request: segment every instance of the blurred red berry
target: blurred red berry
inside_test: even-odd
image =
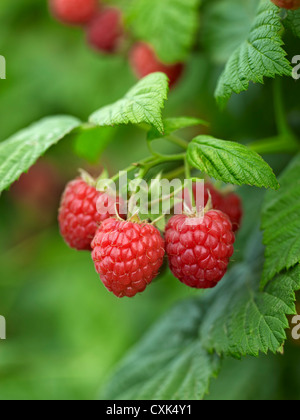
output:
[[[236,194],[232,192],[228,193],[218,190],[210,183],[206,182],[205,184],[204,197],[205,205],[207,204],[209,197],[208,191],[211,196],[213,209],[222,211],[224,213],[228,216],[232,224],[232,228],[234,232],[238,231],[241,225],[243,214],[242,201],[240,197]],[[194,192],[196,187],[194,185]]]
[[[120,43],[120,41],[123,35],[122,14],[120,10],[116,8],[105,8],[107,9],[100,10],[98,14],[91,20],[87,27],[87,39],[90,46],[99,51],[108,53],[112,53],[116,51]]]
[[[153,225],[145,223],[135,223],[128,221],[119,221],[114,218],[111,218],[102,223],[92,243],[93,250],[92,255],[96,270],[106,288],[120,298],[125,297],[133,297],[138,293],[143,292],[146,288],[157,276],[163,264],[165,252],[164,247],[164,242],[159,232]]]
[[[97,191],[95,187],[87,183],[82,179],[79,178],[69,183],[66,188],[62,197],[58,218],[60,227],[61,234],[68,245],[72,248],[79,250],[91,250],[91,243],[101,222],[115,214],[116,200],[108,195],[104,193]],[[101,206],[107,210],[104,211],[98,211]]]
[[[31,167],[27,173],[22,174],[18,181],[12,185],[10,193],[14,200],[33,210],[39,214],[43,213],[46,219],[50,218],[54,213],[58,203],[62,188],[62,182],[57,168],[52,164],[43,160],[39,160],[35,165]]]
[[[290,10],[296,10],[300,8],[300,0],[272,0],[273,3],[277,6],[281,8],[282,8]]]
[[[242,222],[243,212],[242,201],[240,197],[236,194],[234,193],[228,193],[230,194],[223,195],[223,199],[220,206],[217,209],[221,210],[223,213],[227,214],[231,221],[233,230],[235,232],[237,232],[240,228]]]
[[[225,274],[231,257],[234,251],[235,236],[233,232],[231,223],[226,214],[216,210],[210,210],[205,214],[203,218],[190,218],[185,215],[178,215],[171,218],[165,230],[166,251],[169,261],[170,268],[175,277],[188,286],[194,288],[205,289],[215,287]]]
[[[170,65],[162,63],[157,56],[153,48],[149,45],[145,43],[139,42],[133,48],[130,55],[130,59],[131,65],[134,71],[138,78],[142,78],[152,73],[157,72],[161,72],[165,73],[168,77],[170,82],[170,87],[173,87],[178,81],[182,74],[185,66],[181,63]]]
[[[83,25],[89,22],[94,15],[97,11],[99,2],[96,0],[49,0],[50,10],[56,19],[64,23],[74,25]]]

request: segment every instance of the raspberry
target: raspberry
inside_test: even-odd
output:
[[[20,204],[25,205],[31,212],[35,212],[42,218],[51,218],[55,214],[61,193],[63,184],[59,173],[56,167],[51,163],[43,159],[42,159],[29,169],[28,173],[23,173],[17,182],[12,187],[10,192],[14,200]]]
[[[204,203],[200,203],[204,206],[208,203],[209,197],[209,193],[212,201],[212,208],[216,210],[220,210],[228,216],[232,224],[232,228],[234,232],[238,231],[240,227],[243,215],[242,201],[239,196],[234,193],[228,193],[217,190],[211,183],[206,182],[204,185]],[[193,183],[193,192],[195,199],[198,192],[199,196],[203,190],[202,184]],[[175,204],[175,210],[176,214],[180,213],[180,209],[184,210],[182,204]],[[190,208],[191,204],[187,194],[185,197],[187,207]],[[201,208],[196,210],[201,211]]]
[[[296,10],[300,8],[300,0],[270,0],[277,6],[285,9],[292,10]]]
[[[152,225],[145,223],[137,223],[129,221],[119,221],[114,218],[111,218],[102,223],[92,243],[93,250],[92,255],[96,270],[105,286],[110,291],[114,293],[117,297],[133,297],[138,293],[143,292],[146,288],[158,274],[163,262],[165,253],[164,246],[164,242],[158,230]]]
[[[242,202],[239,196],[234,193],[228,193],[217,190],[213,185],[209,183],[205,183],[205,191],[204,195],[205,205],[207,204],[209,197],[208,192],[210,193],[212,200],[212,205],[214,209],[219,210],[226,214],[229,218],[232,224],[232,228],[234,232],[238,231],[240,227],[243,215]],[[196,187],[194,187],[194,194],[196,190]]]
[[[116,8],[106,8],[98,13],[90,22],[87,28],[87,38],[88,42],[94,49],[102,51],[107,53],[111,53],[115,52],[117,48],[121,38],[123,34],[122,19],[122,15],[120,11]]]
[[[193,223],[188,223],[188,216],[183,215],[173,216],[167,225],[165,234],[166,250],[169,260],[169,265],[172,272],[180,281],[190,287],[202,289],[212,288],[216,286],[226,273],[229,261],[234,251],[233,245],[235,241],[235,237],[230,220],[225,214],[217,210],[210,210],[201,218],[189,219]]]
[[[138,78],[142,78],[152,73],[157,72],[163,72],[169,77],[170,87],[174,86],[182,74],[184,67],[182,63],[178,63],[173,65],[168,65],[161,62],[158,58],[153,48],[149,44],[139,42],[132,48],[130,59],[131,65],[134,71]]]
[[[226,214],[229,218],[232,224],[232,226],[233,232],[237,232],[240,228],[243,215],[243,211],[241,198],[237,195],[233,193],[229,193],[231,194],[224,195],[220,206],[216,207],[215,208],[221,211]]]
[[[80,25],[85,24],[89,22],[96,12],[98,7],[98,0],[50,0],[50,9],[52,13],[56,18],[62,22],[67,24]]]
[[[78,178],[67,185],[62,198],[58,217],[61,234],[68,245],[72,248],[79,250],[91,250],[91,243],[101,222],[115,214],[115,199],[104,193],[98,192],[94,186],[90,185],[82,179]],[[102,205],[106,206],[107,210],[106,214],[97,210]]]

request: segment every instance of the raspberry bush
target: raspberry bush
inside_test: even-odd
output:
[[[155,0],[109,1],[49,0],[51,28],[56,28],[68,68],[60,84],[48,87],[49,109],[66,110],[62,115],[45,117],[0,143],[0,192],[3,192],[25,175],[45,153],[57,154],[67,182],[60,203],[55,235],[67,257],[63,273],[70,271],[85,290],[93,286],[106,303],[103,324],[111,318],[117,337],[126,321],[130,324],[126,333],[135,329],[135,320],[145,321],[143,313],[159,314],[156,305],[165,305],[175,289],[178,303],[149,330],[103,386],[102,399],[204,399],[209,391],[212,379],[218,376],[224,360],[271,353],[283,355],[287,340],[288,316],[296,314],[295,299],[300,287],[300,182],[300,142],[297,59],[300,34],[299,1],[277,0],[219,0],[214,2],[194,0]],[[76,277],[76,259],[84,263],[83,279]],[[160,181],[167,181],[173,185],[169,193],[163,193]],[[38,77],[36,91],[42,91]],[[147,197],[147,207],[139,205]],[[199,190],[202,200],[196,202]]]

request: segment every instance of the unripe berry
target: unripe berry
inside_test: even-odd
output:
[[[99,51],[108,53],[112,53],[116,51],[124,32],[122,22],[122,15],[120,10],[116,8],[105,8],[107,9],[100,10],[98,14],[92,19],[87,27],[87,39],[90,46]]]
[[[281,8],[287,9],[290,10],[296,10],[300,8],[300,0],[271,0],[275,5]]]
[[[130,57],[131,66],[135,73],[138,78],[142,78],[152,73],[159,72],[165,73],[169,79],[170,87],[173,87],[177,82],[182,74],[185,66],[181,63],[170,65],[162,63],[157,56],[153,48],[149,45],[145,43],[139,42],[133,48],[131,52]]]
[[[163,264],[165,252],[164,243],[159,231],[152,225],[147,223],[139,223],[128,221],[119,221],[114,218],[110,218],[102,223],[92,243],[93,250],[92,255],[96,270],[106,288],[118,297],[132,297],[141,292],[156,278]]]
[[[49,3],[51,11],[55,18],[64,23],[74,25],[83,25],[89,22],[96,12],[98,7],[98,0],[50,0]]]

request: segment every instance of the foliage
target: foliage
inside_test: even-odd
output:
[[[101,398],[124,399],[204,399],[212,385],[213,395],[241,397],[241,390],[234,388],[242,376],[246,396],[265,395],[269,398],[288,398],[285,378],[290,374],[290,360],[299,367],[299,354],[281,356],[286,347],[288,316],[296,313],[295,292],[300,290],[299,195],[300,164],[299,85],[291,76],[290,54],[298,54],[299,34],[299,11],[281,11],[269,0],[164,1],[158,0],[115,1],[124,9],[126,26],[134,39],[151,43],[162,60],[170,63],[187,61],[187,69],[181,85],[169,94],[166,75],[155,73],[134,84],[132,76],[122,57],[97,57],[83,48],[77,30],[54,25],[37,0],[14,5],[6,0],[1,3],[0,45],[10,65],[8,81],[1,81],[0,110],[3,121],[0,146],[1,238],[1,313],[11,319],[10,333],[15,337],[2,349],[0,394],[11,398],[13,394],[23,398],[51,396],[69,398],[88,397],[102,384]],[[127,166],[128,173],[143,178],[173,175],[202,178],[209,176],[223,183],[238,186],[245,208],[245,222],[237,237],[236,252],[227,275],[217,288],[203,294],[187,290],[168,273],[141,297],[131,302],[121,303],[106,294],[95,280],[89,256],[73,254],[58,239],[56,224],[41,234],[21,232],[30,217],[23,209],[14,207],[7,189],[46,152],[69,177],[74,176],[75,167],[87,165],[85,161],[106,165],[112,173]],[[106,383],[104,379],[118,359],[122,359]],[[23,130],[18,129],[34,120],[39,121]],[[172,303],[173,309],[159,318]],[[37,10],[40,14],[32,21],[33,11]],[[220,371],[224,359],[226,376]],[[265,392],[271,382],[272,393]],[[248,356],[261,357],[251,362]],[[243,360],[240,365],[230,357]],[[299,387],[299,376],[293,382]]]

